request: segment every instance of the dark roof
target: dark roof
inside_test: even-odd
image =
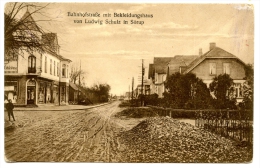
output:
[[[74,90],[78,90],[78,87],[76,86],[77,85],[72,82],[69,82],[69,84]]]
[[[149,64],[149,69],[148,78],[150,78],[154,76],[154,73],[162,74],[166,74],[167,72],[168,63],[173,59],[175,58],[173,57],[154,57],[154,62],[153,64]]]
[[[23,24],[19,27],[20,29],[27,30],[29,29],[30,30],[41,32],[42,32],[42,31],[35,22],[30,12],[27,10],[25,14],[24,14],[20,20],[20,22],[21,20]]]
[[[176,55],[169,63],[169,75],[173,74],[177,72],[179,72],[179,68],[182,67],[186,67],[197,58],[199,57],[196,55]]]
[[[227,58],[236,59],[240,61],[241,63],[245,64],[244,62],[237,57],[230,53],[218,47],[214,47],[214,48],[210,50],[190,63],[184,73],[188,73],[189,72],[197,66],[203,61],[206,59],[221,58]]]
[[[167,70],[168,64],[156,64],[155,66],[154,64],[154,69],[155,73],[162,74],[166,74],[167,72]]]
[[[162,64],[162,65],[166,64],[166,65],[173,59],[175,58],[173,57],[154,57],[154,64]]]

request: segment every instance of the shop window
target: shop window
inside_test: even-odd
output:
[[[28,73],[36,73],[36,57],[34,56],[29,56],[28,59]]]
[[[62,77],[65,78],[66,78],[66,65],[64,63],[62,66]]]
[[[18,92],[18,82],[16,81],[5,81],[4,92],[4,98],[6,103],[7,101],[7,100],[11,99],[13,103],[16,103],[17,102]]]
[[[45,103],[45,92],[46,90],[45,83],[40,83],[39,87],[38,96],[38,102],[41,103]]]
[[[216,63],[211,63],[209,64],[210,66],[210,75],[216,75]]]

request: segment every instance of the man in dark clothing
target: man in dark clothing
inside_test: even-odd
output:
[[[13,118],[13,121],[15,121],[14,115],[13,112],[14,106],[11,99],[9,99],[7,104],[6,105],[6,109],[8,113],[9,120],[10,122],[10,114]]]

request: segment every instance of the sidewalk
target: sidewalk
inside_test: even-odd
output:
[[[62,106],[55,105],[51,104],[53,105],[45,105],[47,104],[42,105],[38,105],[38,107],[16,107],[15,106],[14,111],[65,111],[76,110],[80,110],[89,109],[101,106],[108,104],[109,104],[109,102],[107,103],[92,105],[60,105]]]

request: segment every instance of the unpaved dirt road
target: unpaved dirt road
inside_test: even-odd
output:
[[[123,120],[113,117],[113,114],[122,110],[118,106],[120,102],[114,102],[110,104],[86,110],[62,111],[49,111],[19,112],[15,113],[17,120],[15,123],[15,129],[7,129],[5,132],[5,156],[7,161],[26,162],[28,161],[33,162],[51,161],[62,162],[120,162],[120,145],[116,134],[124,130],[129,129],[136,125],[141,120]]]

